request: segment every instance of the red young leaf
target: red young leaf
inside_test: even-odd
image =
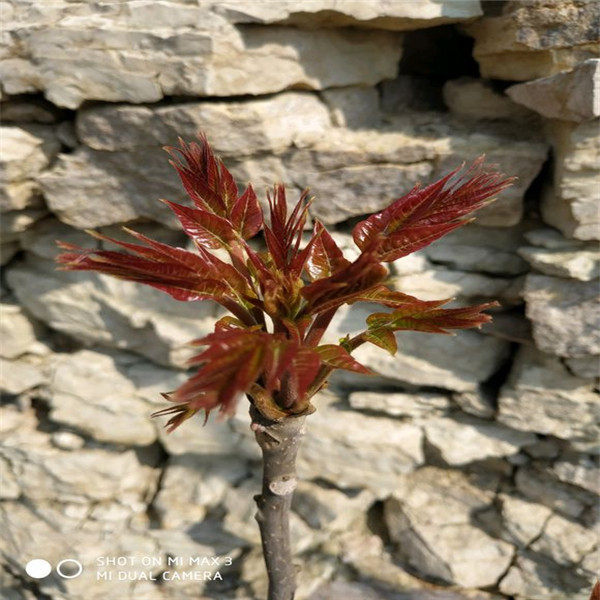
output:
[[[315,350],[319,355],[323,363],[336,369],[342,369],[364,374],[371,374],[371,371],[366,367],[357,361],[341,346],[330,344],[332,345],[322,345],[315,348]]]
[[[301,292],[308,303],[307,311],[317,313],[355,301],[360,296],[381,282],[388,274],[387,270],[379,261],[374,251],[363,252],[355,261],[339,269],[329,277],[317,280],[304,287]]]
[[[246,191],[238,198],[233,206],[231,213],[231,222],[235,230],[240,234],[243,239],[250,239],[259,232],[263,225],[263,217],[262,210],[252,186],[248,185]]]
[[[462,217],[488,204],[496,194],[512,184],[514,178],[506,178],[500,173],[493,170],[485,171],[482,156],[464,171],[462,166],[435,183],[423,188],[417,186],[406,195],[397,200],[384,210],[369,217],[355,226],[353,236],[356,243],[363,250],[380,237],[379,257],[381,261],[390,262],[415,251],[425,246],[454,229],[468,222]]]
[[[195,209],[168,201],[165,201],[178,218],[186,234],[190,237],[198,244],[207,248],[214,249],[227,247],[237,238],[236,233],[229,221],[225,218],[203,209]]]
[[[319,221],[315,221],[314,232],[315,241],[312,246],[306,263],[308,273],[312,281],[330,276],[336,271],[350,264],[334,240]]]

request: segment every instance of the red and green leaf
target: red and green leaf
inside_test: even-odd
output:
[[[353,231],[353,237],[358,247],[364,250],[379,239],[379,259],[384,262],[390,262],[424,247],[456,228],[467,223],[468,219],[462,217],[490,203],[495,195],[513,183],[514,178],[507,178],[502,174],[492,169],[486,170],[481,157],[466,169],[462,166],[438,181],[424,188],[417,186],[406,195],[393,202],[390,206],[357,224]]]
[[[341,369],[355,372],[363,374],[371,374],[371,371],[366,367],[354,359],[343,347],[332,344],[317,346],[315,349],[323,363],[335,369]]]
[[[344,256],[342,252],[332,237],[320,222],[316,221],[315,223],[313,236],[315,240],[310,249],[306,264],[308,273],[312,281],[329,277],[340,269],[349,265],[350,263]]]

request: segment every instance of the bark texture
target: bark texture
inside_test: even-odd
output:
[[[296,457],[304,431],[305,416],[289,417],[279,422],[268,421],[251,406],[252,425],[257,442],[261,448],[263,457],[263,473],[262,494],[255,496],[257,507],[256,519],[260,529],[263,551],[269,582],[268,600],[294,600],[296,584],[296,568],[292,561],[289,527],[289,518],[293,493],[297,485],[296,470]]]

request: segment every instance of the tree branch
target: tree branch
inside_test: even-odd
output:
[[[304,434],[305,417],[288,417],[278,422],[268,421],[251,405],[250,412],[255,439],[261,448],[263,456],[263,475],[262,494],[255,496],[257,507],[256,519],[260,529],[264,557],[269,580],[268,600],[294,600],[296,585],[296,569],[292,561],[292,556],[289,532],[289,517],[293,492],[297,484],[296,471],[296,457],[301,439]]]

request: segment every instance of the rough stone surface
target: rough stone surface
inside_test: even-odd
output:
[[[552,512],[549,508],[535,503],[515,495],[499,494],[501,520],[502,518],[502,537],[507,541],[516,544],[519,548],[524,548],[530,545],[530,543],[539,537]]]
[[[356,392],[349,394],[349,403],[353,408],[370,412],[379,412],[396,417],[411,417],[415,418],[431,416],[445,412],[451,406],[448,398],[442,394],[424,393],[417,394],[401,393]]]
[[[156,102],[166,95],[219,96],[272,93],[295,86],[316,89],[356,84],[373,85],[382,79],[393,77],[400,52],[400,38],[393,32],[343,31],[335,29],[300,30],[285,27],[233,26],[206,6],[160,1],[110,4],[100,10],[94,5],[55,4],[35,11],[27,4],[15,6],[5,23],[9,41],[0,70],[4,92],[14,94],[41,90],[52,103],[69,108],[77,108],[84,100],[125,101],[135,103]]]
[[[512,86],[505,91],[511,99],[541,114],[546,118],[579,122],[595,118],[600,116],[600,58],[586,60],[579,64],[571,71],[540,79]]]
[[[454,419],[446,418],[436,418],[427,420],[424,424],[425,439],[438,451],[442,459],[449,465],[463,465],[471,462],[494,457],[504,457],[516,454],[522,446],[535,442],[535,435],[526,433],[514,431],[497,425],[479,421],[469,418]]]
[[[502,389],[498,402],[498,419],[512,428],[552,435],[565,439],[591,439],[595,437],[600,412],[600,396],[594,392],[592,381],[579,378],[571,375],[558,359],[531,348],[523,348],[518,355],[508,381]]]
[[[251,0],[218,2],[217,11],[236,23],[282,23],[305,26],[346,26],[398,30],[410,30],[472,19],[482,14],[479,1],[473,0],[445,1],[439,2],[427,0],[416,6],[409,3],[391,3],[379,0],[368,3],[363,3],[344,0],[315,0],[301,7],[289,0],[285,0],[274,3],[258,3]]]
[[[547,275],[575,279],[582,281],[589,281],[600,277],[600,252],[593,243],[586,247],[581,244],[572,244],[570,248],[548,249],[533,247],[523,247],[519,249],[519,255],[529,262],[534,269]]]
[[[589,58],[596,58],[599,50],[597,34],[598,5],[594,2],[571,0],[564,2],[554,0],[523,3],[513,0],[503,4],[500,14],[486,16],[465,27],[466,32],[475,38],[473,54],[479,64],[482,77],[489,78],[522,81],[548,76],[572,68],[578,63]]]
[[[506,542],[492,538],[471,524],[472,511],[485,507],[491,501],[491,491],[477,487],[461,474],[427,467],[408,477],[405,484],[386,502],[385,511],[386,519],[392,540],[400,544],[400,550],[410,565],[424,575],[468,587],[494,585],[511,562],[513,548]]]
[[[600,213],[597,200],[598,196],[597,182],[600,172],[600,143],[598,133],[599,124],[597,120],[578,124],[553,121],[548,125],[549,136],[552,142],[555,157],[554,164],[553,186],[548,186],[542,198],[541,210],[544,221],[562,231],[566,236],[582,240],[600,240]]]
[[[598,285],[596,281],[582,282],[538,275],[527,275],[524,291],[524,296],[526,303],[526,314],[533,324],[533,335],[537,346],[544,351],[566,357],[577,357],[600,353],[600,309]]]
[[[443,100],[451,112],[462,117],[472,119],[489,119],[493,120],[504,119],[522,120],[530,116],[530,112],[516,104],[510,99],[497,92],[488,81],[467,77],[447,81],[443,87]]]
[[[186,347],[186,343],[207,333],[211,328],[216,311],[214,306],[206,303],[177,303],[158,290],[144,289],[135,284],[118,280],[102,275],[54,271],[54,263],[28,254],[26,261],[11,268],[7,276],[15,295],[30,312],[53,329],[66,333],[87,344],[95,343],[135,351],[162,364],[176,363],[181,365],[190,355],[190,348]]]
[[[455,337],[443,336],[433,336],[416,332],[402,332],[398,334],[399,352],[394,356],[381,352],[372,345],[363,345],[354,354],[359,361],[390,380],[416,385],[426,385],[459,391],[471,391],[476,389],[479,382],[487,378],[499,367],[506,355],[508,348],[506,343],[500,340],[469,331],[464,331]],[[348,334],[353,335],[364,330],[366,317],[371,311],[364,307],[358,306],[338,313],[332,322],[331,328],[323,339],[331,343]]]

